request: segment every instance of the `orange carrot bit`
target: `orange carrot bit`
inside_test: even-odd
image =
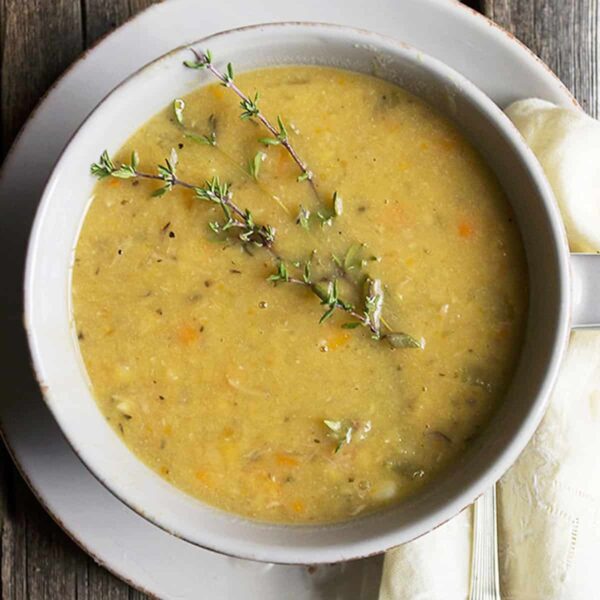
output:
[[[225,92],[223,88],[220,84],[215,83],[210,86],[209,89],[212,94],[216,99],[221,100],[225,97]]]
[[[179,328],[178,334],[178,338],[181,344],[188,346],[192,344],[198,340],[199,336],[199,332],[197,328],[190,324],[186,324]]]
[[[196,470],[195,476],[197,480],[201,483],[205,485],[210,485],[210,473],[205,470],[201,469],[197,471]]]
[[[472,224],[467,221],[461,221],[458,226],[458,232],[459,236],[466,239],[472,237],[474,233],[474,228]]]
[[[304,504],[301,501],[297,500],[293,502],[292,502],[291,506],[293,511],[297,513],[301,513],[304,512],[305,508]]]
[[[278,453],[275,458],[278,465],[283,466],[294,467],[299,465],[299,461],[295,458],[289,455],[281,453]]]
[[[349,333],[344,331],[331,336],[327,338],[326,345],[330,351],[337,349],[347,344],[351,337]]]
[[[108,184],[110,187],[114,187],[118,186],[121,182],[121,180],[117,178],[111,178],[111,179],[108,183]]]
[[[272,150],[277,153],[276,164],[277,172],[282,175],[293,174],[296,172],[297,168],[295,164],[289,155],[286,149],[282,146],[277,147]]]

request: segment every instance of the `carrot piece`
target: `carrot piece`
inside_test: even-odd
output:
[[[121,181],[120,179],[116,178],[112,178],[108,183],[109,186],[111,187],[115,187],[119,185]]]
[[[458,232],[459,236],[466,239],[472,237],[474,233],[474,229],[473,225],[469,222],[464,220],[459,223],[458,228]]]
[[[282,146],[278,146],[272,150],[276,153],[276,169],[277,173],[284,176],[291,175],[295,174],[297,169],[296,165],[289,155],[286,149]]]
[[[201,469],[195,472],[196,479],[205,485],[210,485],[210,474],[205,470]]]
[[[351,337],[349,333],[345,332],[341,332],[331,336],[327,339],[326,344],[329,350],[334,350],[343,346],[348,343]]]
[[[299,465],[299,461],[295,458],[286,454],[279,453],[275,456],[277,464],[281,466],[285,466],[294,467]]]
[[[209,87],[210,91],[216,99],[221,100],[225,97],[225,92],[223,88],[220,84],[216,84],[213,84]]]
[[[185,324],[179,329],[178,334],[178,338],[181,344],[188,346],[192,344],[197,341],[199,337],[199,333],[197,329],[190,324]]]
[[[297,500],[291,504],[291,506],[294,511],[294,512],[299,513],[304,512],[305,508],[304,504],[301,501]]]

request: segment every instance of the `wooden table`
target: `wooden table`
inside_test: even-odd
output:
[[[52,83],[81,53],[101,36],[153,2],[153,0],[0,0],[0,103],[1,137],[0,158],[4,157],[17,132],[40,97]],[[146,597],[108,573],[76,546],[42,509],[15,470],[3,447],[0,451],[1,587],[3,600],[138,599]],[[600,112],[599,69],[600,40],[598,33],[600,22],[600,0],[465,0],[466,4],[480,10],[513,33],[543,59],[573,92],[585,110],[595,117]]]

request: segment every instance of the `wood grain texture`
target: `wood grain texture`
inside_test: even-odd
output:
[[[81,17],[79,3],[72,0],[0,0],[0,104],[2,108],[2,156],[24,121],[41,96],[58,76],[83,50],[81,35]]]
[[[0,158],[4,157],[18,131],[35,105],[60,74],[72,63],[83,50],[103,35],[150,4],[153,0],[0,0]],[[4,447],[0,447],[0,501],[1,595],[3,600],[141,600],[148,597],[134,590],[94,562],[56,525],[39,504],[15,469]]]
[[[600,95],[598,87],[600,76],[600,66],[598,60],[600,52],[600,15],[599,0],[481,0],[486,15],[512,33],[546,62],[572,92],[586,111],[596,118],[600,113]]]
[[[84,49],[134,14],[151,4],[154,0],[0,0],[0,159],[4,155],[28,114],[55,79]],[[42,509],[14,468],[5,450],[0,445],[0,505],[1,595],[3,600],[141,600],[146,597],[100,567],[70,540]],[[538,53],[563,80],[590,113],[597,115],[600,109],[598,88],[599,16],[598,0],[481,0],[484,11]],[[478,7],[478,0],[464,0],[471,7]]]
[[[82,30],[85,47],[89,47],[101,37],[108,33],[131,17],[159,0],[81,0],[82,14]]]

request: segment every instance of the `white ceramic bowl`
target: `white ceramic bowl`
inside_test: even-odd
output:
[[[25,276],[25,321],[34,365],[46,402],[73,448],[95,476],[126,504],[157,525],[193,543],[228,554],[259,560],[286,563],[313,563],[341,561],[377,553],[426,533],[471,503],[506,471],[527,444],[542,416],[572,326],[598,323],[586,274],[599,265],[592,255],[570,257],[565,235],[552,193],[534,156],[501,110],[469,81],[439,61],[405,45],[372,33],[329,25],[296,23],[255,26],[218,34],[192,45],[211,49],[218,65],[231,61],[239,71],[265,66],[289,64],[321,64],[371,73],[397,83],[422,98],[453,120],[482,153],[497,175],[512,204],[523,236],[530,274],[530,310],[522,358],[503,405],[482,437],[448,472],[415,497],[394,508],[348,522],[324,526],[286,526],[258,523],[217,510],[180,492],[136,459],[105,421],[95,403],[79,353],[70,307],[70,281],[74,247],[95,184],[88,167],[105,147],[112,154],[144,122],[174,99],[211,80],[208,74],[183,68],[181,62],[190,56],[189,49],[180,48],[154,62],[123,82],[97,107],[74,136],[58,162],[44,192],[32,230]]]

